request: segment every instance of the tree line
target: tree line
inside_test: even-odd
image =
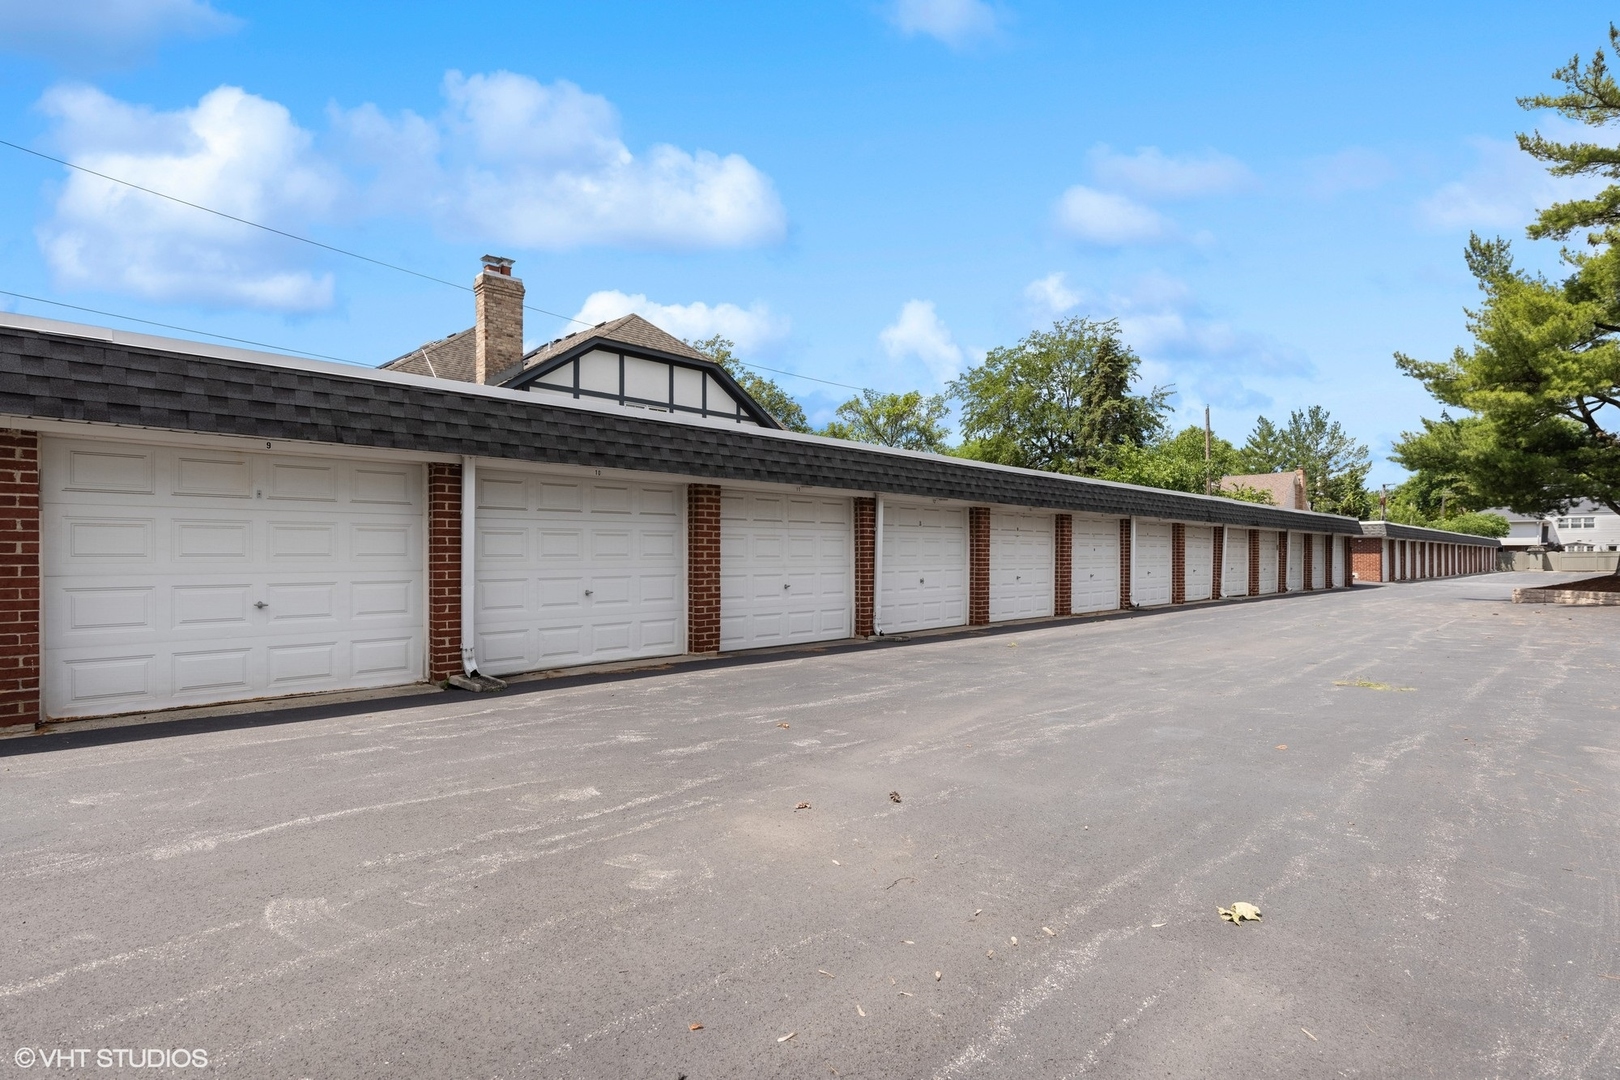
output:
[[[1313,509],[1367,518],[1378,504],[1365,485],[1371,462],[1367,446],[1353,438],[1320,405],[1293,411],[1281,425],[1262,416],[1241,446],[1194,426],[1175,431],[1168,424],[1170,388],[1134,389],[1141,361],[1121,338],[1118,322],[1068,318],[1031,333],[1014,345],[994,348],[940,393],[863,391],[838,406],[832,421],[817,432],[800,404],[776,382],[752,370],[735,355],[733,342],[719,336],[691,343],[724,368],[788,430],[1035,469],[1259,502],[1273,501],[1267,491],[1221,481],[1226,476],[1303,470]],[[1468,508],[1459,502],[1447,528],[1506,530],[1505,519],[1483,522],[1463,516]],[[1420,513],[1397,499],[1391,503],[1413,523],[1445,521],[1448,515]],[[951,444],[946,422],[953,399],[957,404],[961,443]]]

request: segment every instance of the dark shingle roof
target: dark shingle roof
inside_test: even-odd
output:
[[[1501,547],[1499,539],[1432,528],[1415,526],[1385,521],[1366,521],[1360,523],[1363,535],[1399,539],[1457,543],[1491,547]]]
[[[518,391],[412,378],[408,375],[255,354],[14,316],[0,317],[0,415],[5,415],[316,443],[628,470],[705,480],[815,486],[858,494],[888,494],[1127,516],[1355,535],[1361,527],[1351,518],[1004,467],[747,426],[692,422],[607,408],[598,410],[559,404]]]
[[[490,373],[492,384],[503,385],[529,369],[555,356],[595,341],[631,346],[698,360],[707,360],[703,354],[636,314],[630,314],[555,340],[526,353],[520,364],[506,371]],[[475,328],[470,328],[420,347],[382,365],[381,369],[466,382],[475,382],[476,352]]]
[[[400,357],[381,365],[382,369],[417,375],[469,382],[475,381],[476,356],[476,341],[473,327],[426,344]]]

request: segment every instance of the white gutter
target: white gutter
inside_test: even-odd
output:
[[[873,589],[873,627],[875,635],[882,636],[881,607],[882,557],[882,545],[884,526],[884,503],[881,494],[875,493],[875,505]]]

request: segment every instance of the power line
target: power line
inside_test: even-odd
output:
[[[471,287],[277,228],[109,175],[1,138],[0,145],[131,189],[275,235],[373,265],[467,292],[474,291]],[[0,290],[3,294],[85,312],[237,342],[325,359],[338,359],[303,350],[285,349],[223,335],[180,327]],[[746,362],[737,361],[747,368],[863,392],[868,388]],[[588,327],[595,324],[524,303],[526,310]],[[357,361],[339,360],[345,364]]]
[[[159,191],[64,160],[7,140],[0,139],[2,145],[92,176],[228,220],[334,253],[425,280],[469,292],[473,291],[471,287],[427,274],[241,217]],[[524,309],[585,326],[592,325],[582,320],[526,304]]]
[[[235,337],[96,309],[0,289],[0,294],[24,300],[88,313],[110,318],[204,336],[284,353],[290,353],[362,367],[370,366],[354,360]]]

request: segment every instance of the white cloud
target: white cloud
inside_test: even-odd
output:
[[[1056,318],[1076,308],[1086,297],[1085,293],[1071,286],[1063,272],[1053,272],[1045,277],[1032,282],[1024,288],[1024,296],[1040,318]]]
[[[950,332],[938,315],[932,301],[910,300],[903,305],[895,322],[880,332],[879,340],[889,356],[896,359],[913,358],[921,360],[942,383],[954,377],[961,369],[964,352],[953,340]]]
[[[312,136],[297,125],[284,107],[233,87],[221,87],[204,96],[196,106],[165,113],[122,103],[92,88],[69,86],[49,91],[40,106],[55,121],[54,140],[75,163],[173,196],[276,227],[294,229],[328,214],[343,192],[342,177],[314,153]],[[69,173],[50,218],[37,232],[55,278],[66,285],[129,293],[155,300],[237,305],[283,311],[309,311],[329,306],[334,292],[331,274],[313,274],[291,260],[305,257],[289,243],[245,226],[81,173]]]
[[[1076,184],[1064,192],[1055,209],[1055,221],[1059,230],[1072,238],[1104,246],[1123,246],[1133,244],[1164,242],[1177,236],[1174,225],[1156,211],[1125,196]]]
[[[1119,191],[1126,191],[1143,198],[1177,199],[1233,192],[1250,186],[1254,181],[1253,174],[1242,162],[1231,156],[1212,151],[1197,155],[1171,156],[1154,147],[1145,147],[1130,155],[1115,152],[1109,146],[1098,144],[1088,155],[1093,176],[1102,187]]]
[[[1306,192],[1317,198],[1330,198],[1348,192],[1373,190],[1394,179],[1398,172],[1392,162],[1382,153],[1362,147],[1350,147],[1333,154],[1313,159],[1306,163]]]
[[[228,32],[240,25],[239,20],[215,10],[206,0],[76,0],[72,3],[52,3],[39,0],[0,0],[0,48],[17,52],[38,53],[72,62],[118,60],[140,52],[161,38],[172,36],[200,37]]]
[[[894,0],[890,18],[908,37],[920,34],[933,37],[953,48],[960,48],[975,40],[994,34],[1001,23],[996,10],[982,0]]]
[[[1418,205],[1420,216],[1427,225],[1441,230],[1482,229],[1519,229],[1534,220],[1538,210],[1557,201],[1591,196],[1603,188],[1604,182],[1590,177],[1560,178],[1549,175],[1543,165],[1518,149],[1515,142],[1480,137],[1468,140],[1476,155],[1476,165],[1460,180],[1447,183]],[[1565,137],[1562,131],[1552,137]]]
[[[652,301],[644,294],[627,294],[615,289],[590,293],[575,316],[578,321],[592,325],[636,313],[677,338],[693,341],[718,335],[731,339],[742,354],[755,352],[785,338],[789,328],[788,321],[772,312],[761,302],[745,308],[729,303],[662,304]]]
[[[523,248],[562,250],[594,245],[672,249],[735,248],[778,242],[786,230],[785,214],[771,181],[743,157],[654,145],[638,157],[621,141],[617,112],[607,100],[564,80],[547,85],[510,71],[466,76],[452,70],[443,82],[447,108],[436,123],[407,112],[391,122],[372,104],[333,117],[357,158],[376,168],[379,199],[396,209],[429,215],[451,234]]]

